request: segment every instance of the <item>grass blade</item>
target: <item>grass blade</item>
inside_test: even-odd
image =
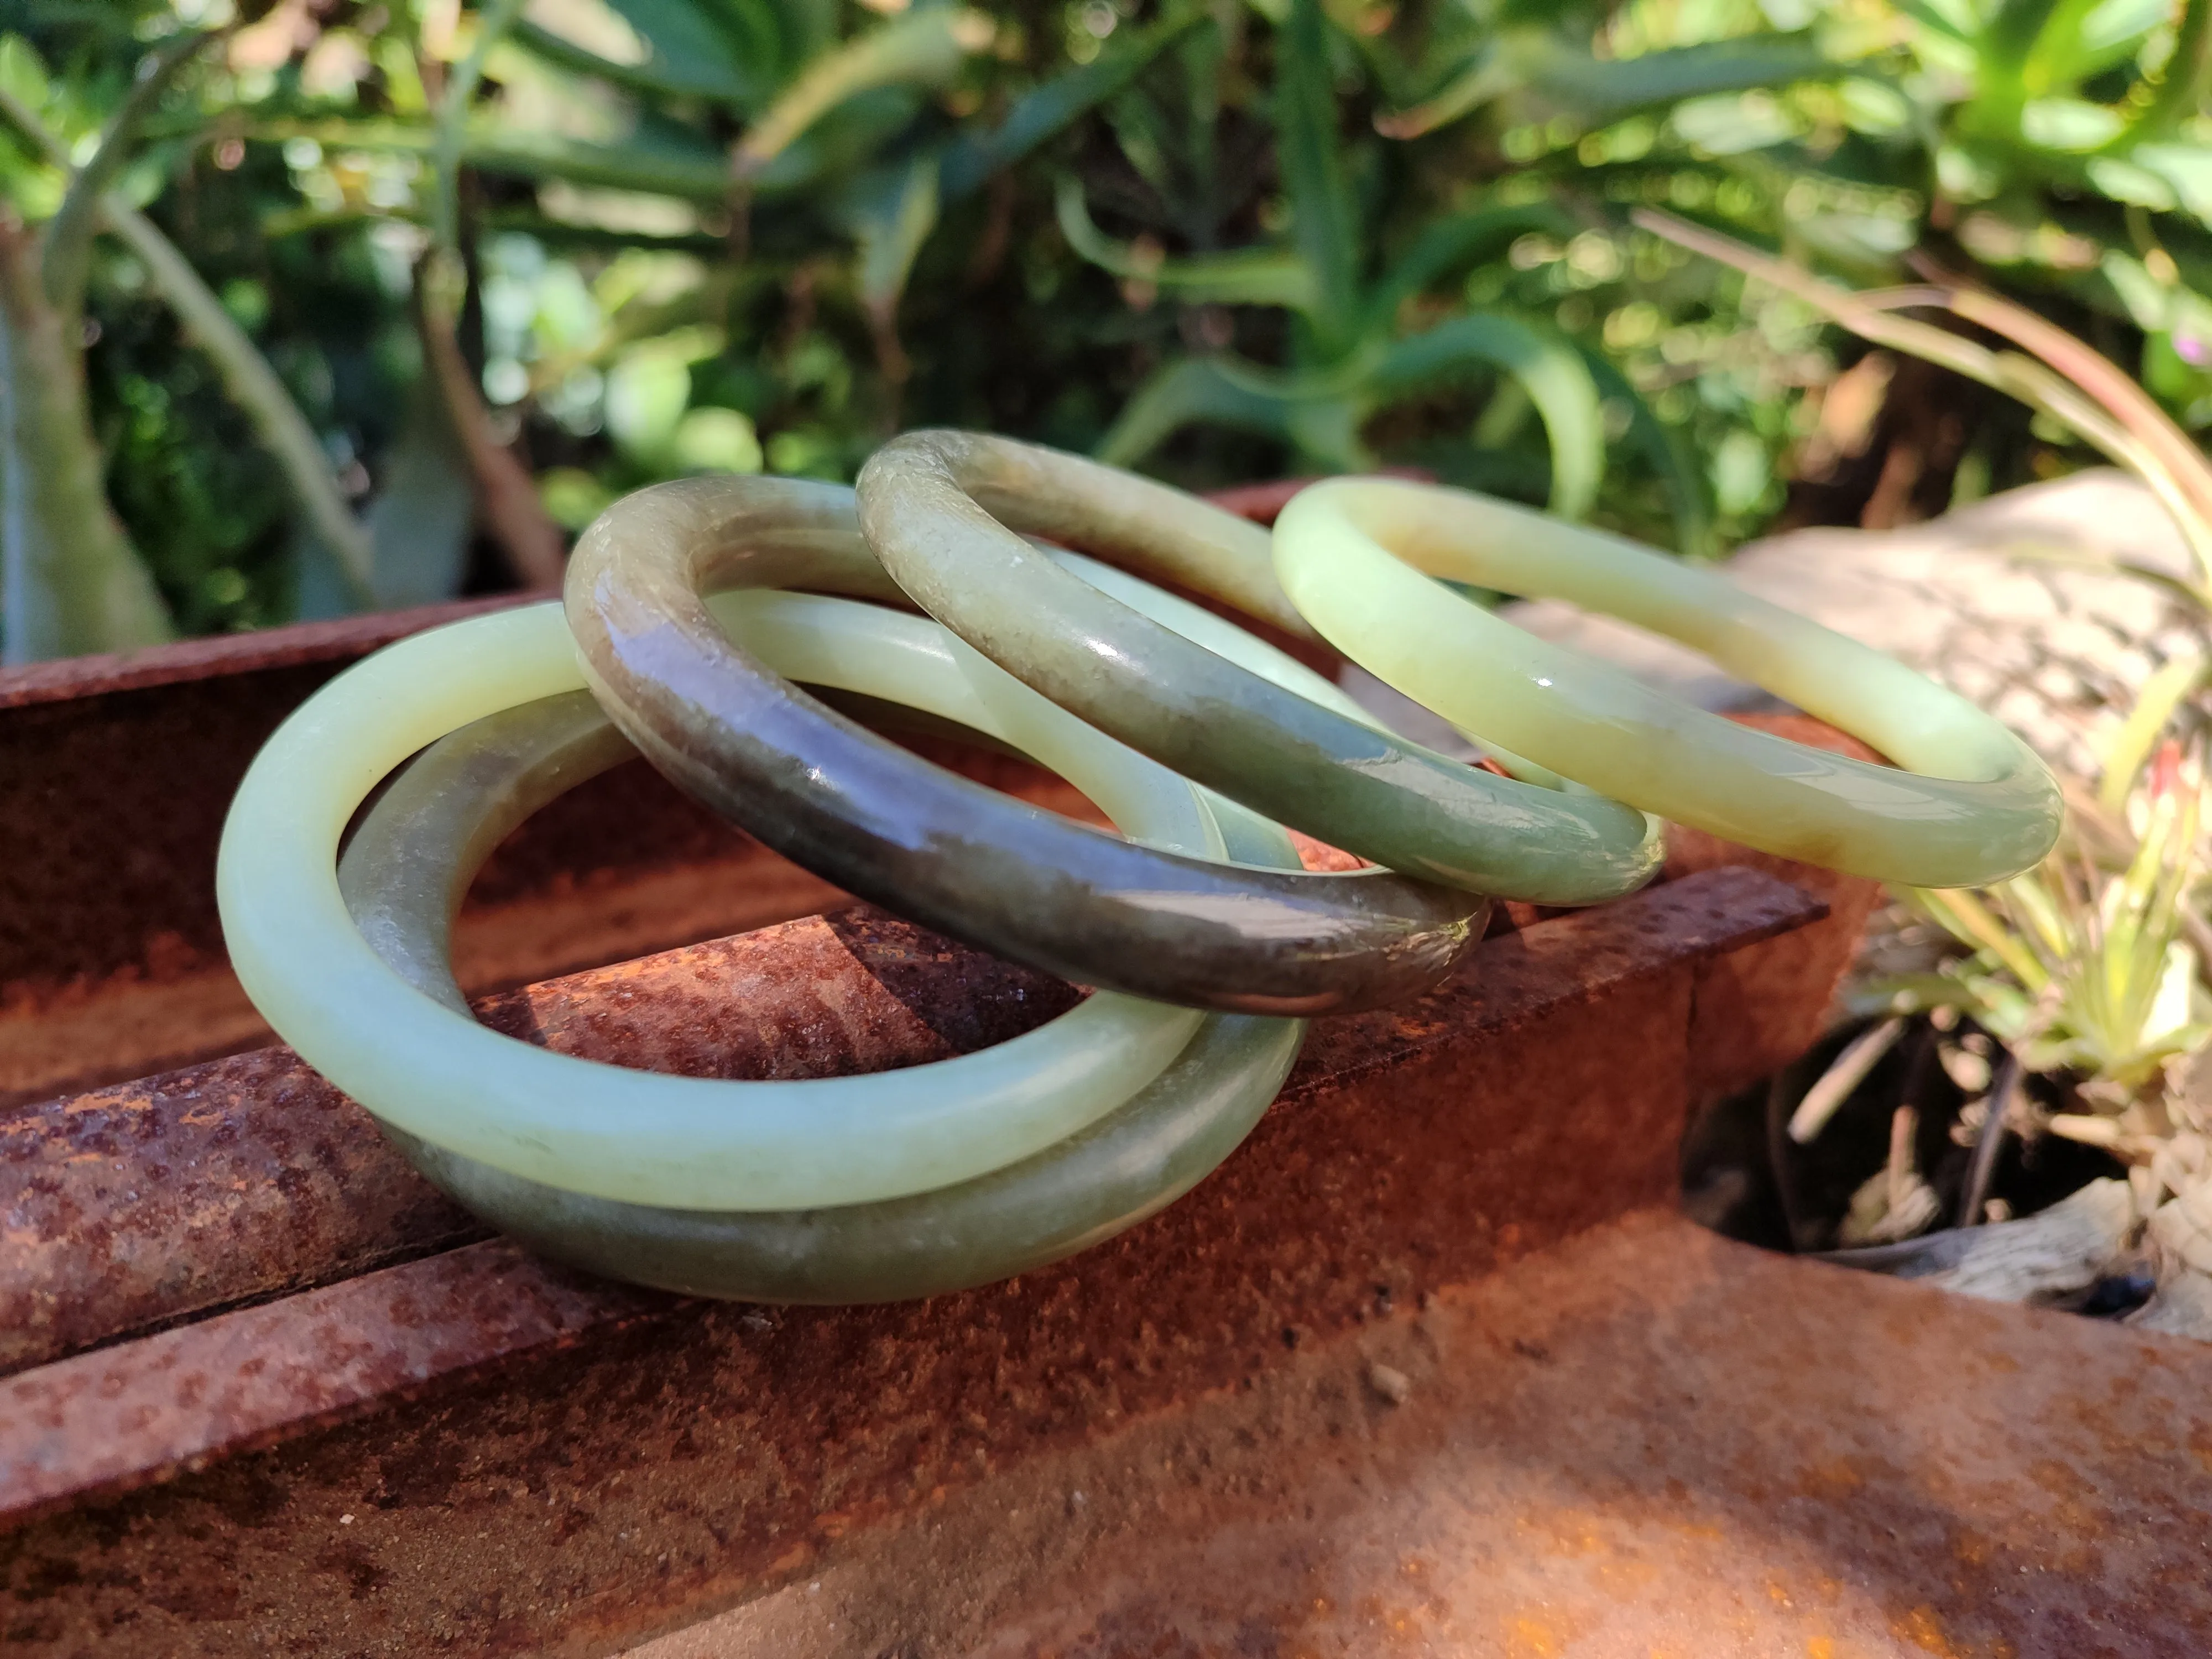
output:
[[[1358,320],[1357,251],[1362,243],[1358,218],[1344,173],[1338,135],[1339,106],[1331,63],[1329,27],[1317,0],[1294,0],[1276,39],[1277,67],[1273,114],[1279,166],[1292,210],[1291,238],[1315,283],[1315,307],[1307,313],[1325,355],[1334,356],[1347,343]]]
[[[2115,816],[2123,811],[2145,765],[2176,710],[2206,682],[2212,661],[2199,653],[2178,657],[2162,665],[2144,684],[2135,706],[2110,744],[2097,793],[2098,805]]]

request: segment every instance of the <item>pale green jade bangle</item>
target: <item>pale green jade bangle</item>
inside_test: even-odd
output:
[[[1190,1189],[1240,1144],[1274,1097],[1304,1042],[1304,1022],[1217,1014],[1153,1082],[1084,1130],[1005,1169],[924,1194],[836,1207],[775,1212],[718,1212],[632,1204],[568,1192],[506,1173],[385,1126],[416,1168],[477,1215],[544,1255],[612,1277],[684,1293],[781,1303],[843,1304],[922,1297],[1000,1279],[1050,1261],[1125,1230]],[[637,753],[586,694],[580,691],[489,715],[439,741],[404,770],[364,817],[339,863],[339,883],[362,933],[397,975],[459,1014],[470,1010],[449,965],[452,921],[478,866],[506,834],[555,796]],[[1221,825],[1231,855],[1255,863],[1295,866],[1296,855],[1281,829],[1232,809]]]
[[[395,765],[451,731],[507,708],[580,689],[583,678],[557,604],[477,618],[402,640],[337,677],[286,720],[255,759],[233,804],[218,857],[217,898],[233,963],[248,994],[275,1030],[331,1082],[398,1130],[541,1185],[632,1203],[705,1210],[783,1210],[866,1202],[941,1188],[1012,1164],[1079,1132],[1158,1077],[1200,1029],[1200,1013],[1102,993],[1048,1026],[974,1054],[880,1077],[736,1083],[641,1073],[544,1051],[491,1033],[394,975],[353,924],[336,878],[338,841],[357,806]],[[804,680],[904,702],[995,736],[996,717],[940,629],[923,620],[848,601],[755,592],[728,597],[716,615],[751,650]],[[1207,808],[1188,784],[1073,720],[1039,707],[1032,752],[1066,776],[1129,834],[1196,857],[1220,859],[1225,846]]]
[[[2034,866],[2055,842],[2063,808],[2056,781],[2030,749],[1991,717],[1893,659],[1655,550],[1466,492],[1393,480],[1346,479],[1316,484],[1294,497],[1276,524],[1273,556],[1285,590],[1324,636],[1378,678],[1455,724],[1618,799],[1762,851],[1898,884],[1947,889],[1993,882]],[[1561,599],[1659,633],[1705,653],[1732,673],[1863,740],[1907,770],[1871,764],[1791,742],[1682,704],[1613,667],[1538,639],[1439,586],[1438,576],[1519,595]]]
[[[905,434],[879,450],[863,468],[857,489],[861,528],[883,565],[922,609],[1025,684],[1142,752],[1247,807],[1401,873],[1457,889],[1553,904],[1589,903],[1620,896],[1649,879],[1663,854],[1655,827],[1635,810],[1596,794],[1551,788],[1470,768],[1393,734],[1317,676],[1198,607],[1182,604],[1172,617],[1094,572],[1080,577],[1024,538],[1044,536],[1223,599],[1276,623],[1285,607],[1271,576],[1268,532],[1199,501],[1091,461],[981,434],[929,431]]]

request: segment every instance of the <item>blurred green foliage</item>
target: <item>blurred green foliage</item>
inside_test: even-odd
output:
[[[1194,486],[1350,465],[1407,465],[1704,554],[1761,530],[1790,506],[1792,480],[1877,441],[1887,370],[1838,384],[1856,350],[1813,308],[1630,227],[1632,209],[1658,205],[1869,284],[1931,260],[2029,302],[2131,366],[2185,426],[2212,426],[2212,0],[1080,0],[951,5],[887,0],[0,0],[0,84],[83,164],[149,52],[185,29],[220,31],[147,115],[114,188],[164,230],[289,390],[375,544],[372,595],[386,604],[505,580],[495,551],[469,541],[465,462],[425,368],[421,264],[447,199],[466,276],[455,332],[495,434],[529,465],[546,513],[573,530],[624,489],[682,472],[762,469],[842,479],[901,425],[978,425],[1141,465]],[[303,513],[300,458],[282,466],[129,244],[98,240],[86,299],[86,374],[112,501],[184,629],[245,628],[357,602]],[[2073,439],[1961,404],[1966,430],[1939,485],[1962,495],[2072,464]],[[32,226],[58,211],[68,179],[29,140],[0,138],[0,195]]]

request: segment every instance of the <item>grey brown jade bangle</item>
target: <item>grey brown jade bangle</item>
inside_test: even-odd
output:
[[[1122,1231],[1188,1192],[1243,1140],[1273,1097],[1303,1044],[1303,1022],[1216,1014],[1157,1079],[1081,1132],[1001,1170],[935,1190],[878,1201],[793,1212],[718,1212],[662,1207],[582,1194],[503,1171],[385,1124],[384,1129],[419,1170],[477,1215],[547,1256],[627,1280],[681,1292],[757,1301],[834,1304],[909,1299],[994,1281],[1058,1259]],[[340,886],[362,935],[392,969],[425,994],[465,1015],[470,1009],[450,969],[450,922],[478,866],[508,831],[553,797],[636,753],[585,692],[533,702],[475,722],[435,744],[401,774],[363,821],[340,864]],[[1222,825],[1233,853],[1266,863],[1291,858],[1281,832],[1230,813]]]
[[[641,491],[610,508],[580,538],[568,567],[564,604],[586,681],[618,726],[667,776],[775,849],[847,890],[948,936],[1073,981],[1157,1000],[1225,1012],[1287,1015],[1361,1009],[1395,1001],[1433,986],[1480,936],[1488,900],[1376,870],[1332,875],[1233,866],[1140,846],[1020,802],[922,761],[838,714],[743,653],[713,619],[703,595],[732,587],[791,586],[887,599],[896,590],[860,539],[850,490],[786,478],[684,480]]]
[[[1278,684],[1129,607],[1058,564],[1024,538],[1042,536],[1231,604],[1281,629],[1311,635],[1275,582],[1267,532],[1182,493],[1085,459],[991,435],[924,430],[896,438],[869,459],[858,482],[861,527],[883,565],[924,611],[1003,668],[1085,720],[1229,799],[1378,864],[1455,887],[1550,904],[1593,903],[1634,890],[1653,874],[1662,848],[1641,812],[1600,795],[1553,790],[1467,767]]]

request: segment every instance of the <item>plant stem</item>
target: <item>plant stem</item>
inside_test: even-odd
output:
[[[127,161],[138,126],[156,104],[176,74],[214,35],[192,32],[170,41],[143,64],[124,103],[107,124],[97,149],[82,168],[75,171],[58,211],[46,228],[41,246],[42,275],[50,302],[64,319],[73,319],[81,311],[94,234],[111,183]],[[58,159],[68,166],[65,151]]]
[[[462,282],[458,256],[433,252],[417,267],[415,303],[428,374],[454,432],[460,439],[482,524],[501,549],[513,574],[526,588],[556,591],[562,580],[566,558],[565,537],[544,507],[527,468],[495,438],[474,375],[454,332],[450,289]]]
[[[33,239],[12,218],[0,218],[0,615],[6,623],[0,661],[11,665],[90,652],[124,650],[164,641],[174,634],[167,608],[106,499],[102,457],[89,422],[78,349],[46,292]]]
[[[228,393],[253,422],[264,444],[280,464],[315,530],[332,553],[349,598],[364,607],[373,605],[373,546],[367,532],[353,514],[319,440],[270,364],[176,246],[156,226],[117,193],[108,192],[97,202],[100,224],[132,249],[191,337],[212,361]],[[0,117],[15,127],[58,167],[69,166],[67,149],[32,110],[0,87]]]
[[[211,361],[228,395],[251,418],[264,443],[283,469],[314,531],[333,555],[349,597],[363,607],[373,605],[374,550],[370,537],[349,505],[319,439],[267,361],[174,245],[150,221],[115,197],[102,204],[107,228],[135,252],[193,341]]]
[[[438,246],[457,247],[459,231],[459,175],[465,144],[467,116],[483,76],[486,58],[518,18],[523,0],[491,0],[479,12],[477,33],[471,51],[449,79],[440,102],[434,152],[436,186],[432,233]]]

